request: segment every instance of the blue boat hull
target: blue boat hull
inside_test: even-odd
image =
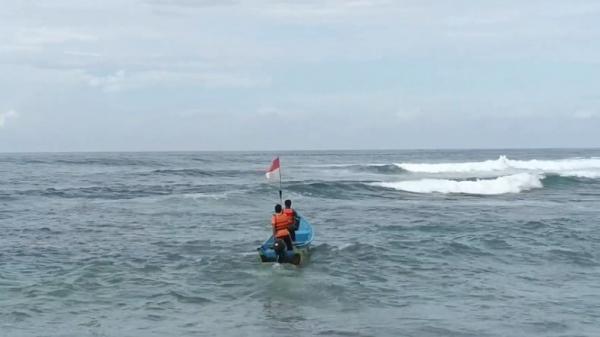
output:
[[[284,262],[298,265],[302,263],[306,260],[314,235],[312,225],[307,220],[300,216],[299,227],[295,232],[296,238],[293,249],[286,252],[287,255]],[[262,262],[278,262],[279,258],[276,252],[274,251],[273,246],[274,240],[272,235],[257,249]]]

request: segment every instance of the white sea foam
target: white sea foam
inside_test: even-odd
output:
[[[306,167],[327,168],[350,168],[359,166],[370,167],[383,167],[388,165],[390,164],[380,163],[346,163],[342,164],[317,164],[303,165]]]
[[[559,172],[560,176],[567,177],[569,177],[590,178],[591,179],[600,178],[600,170],[577,170],[573,171],[569,171]]]
[[[336,248],[339,250],[344,250],[354,245],[352,244],[354,243],[345,243]]]
[[[493,195],[511,193],[515,193],[543,187],[542,183],[543,175],[528,173],[520,173],[512,175],[503,176],[493,179],[479,179],[474,181],[466,180],[432,179],[427,179],[393,182],[384,182],[372,183],[372,185],[410,192],[421,193],[431,193],[435,192],[442,193],[456,193],[486,195]]]
[[[498,160],[490,160],[479,162],[446,163],[437,163],[433,164],[425,163],[400,163],[394,164],[405,170],[413,172],[434,173],[459,172],[491,171],[505,170],[509,168],[507,161],[509,160],[505,156],[501,156]]]
[[[403,169],[411,172],[434,173],[453,173],[476,172],[500,171],[513,170],[523,170],[549,172],[559,173],[563,171],[598,169],[600,170],[600,158],[579,158],[555,160],[515,160],[509,159],[505,156],[501,156],[496,160],[491,160],[476,162],[448,163],[400,163],[394,164]]]
[[[223,192],[225,193],[217,193],[213,194],[205,193],[194,193],[184,194],[183,196],[187,198],[196,199],[194,200],[203,199],[212,199],[216,200],[227,199],[230,193],[229,193]]]

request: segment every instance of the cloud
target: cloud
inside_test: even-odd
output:
[[[572,118],[584,120],[593,119],[600,117],[600,112],[596,110],[588,109],[582,109],[575,111]]]
[[[0,112],[0,128],[4,127],[6,124],[7,120],[14,118],[18,116],[17,112],[13,110],[9,110],[5,112]]]
[[[195,7],[208,7],[227,6],[236,5],[241,1],[235,0],[147,0],[143,2],[150,4],[150,5],[167,6]]]
[[[120,70],[113,74],[102,76],[94,76],[88,75],[88,84],[93,87],[99,87],[106,92],[114,92],[122,90],[125,79],[125,70]]]
[[[63,53],[66,55],[81,57],[101,57],[102,55],[103,54],[92,52],[88,52],[73,50],[65,50]]]
[[[38,52],[49,46],[70,43],[92,42],[98,39],[93,35],[84,33],[70,29],[55,27],[30,27],[22,28],[12,32],[3,39],[0,39],[2,42],[2,50],[18,52],[21,51],[28,52]]]
[[[331,22],[350,18],[367,17],[371,11],[385,11],[390,9],[394,9],[393,2],[385,0],[329,0],[325,1],[303,1],[299,2],[293,1],[277,1],[261,8],[261,12],[269,16],[281,19],[306,21],[304,20],[310,20],[314,22]]]
[[[92,41],[96,38],[92,35],[74,31],[70,29],[58,28],[38,27],[40,28],[22,30],[17,35],[17,40],[24,44],[34,45],[55,44],[63,43],[71,41]]]
[[[128,72],[124,70],[120,70],[112,74],[103,76],[85,75],[90,86],[100,88],[106,92],[116,92],[153,87],[165,87],[180,86],[184,85],[188,86],[193,85],[211,89],[236,88],[247,88],[262,87],[270,85],[270,79],[265,77],[247,76],[241,74],[213,72],[182,72],[163,70],[152,70],[132,72]]]
[[[329,139],[331,124],[343,134],[356,134],[357,129],[373,135],[372,144],[379,144],[377,131],[416,125],[426,130],[444,124],[455,125],[456,131],[440,130],[439,137],[426,140],[415,130],[414,146],[443,144],[448,135],[468,135],[475,123],[504,125],[514,135],[525,119],[539,119],[551,123],[590,127],[600,124],[598,93],[600,89],[600,44],[594,43],[600,36],[600,1],[534,1],[476,2],[464,0],[305,0],[136,0],[5,2],[0,13],[0,99],[1,125],[32,123],[0,143],[30,144],[32,150],[46,146],[44,139],[55,139],[57,148],[71,146],[78,131],[65,129],[63,141],[55,138],[49,124],[68,121],[90,126],[83,135],[93,149],[108,143],[102,124],[110,122],[110,129],[124,130],[152,120],[154,114],[180,118],[164,118],[174,130],[189,127],[191,136],[186,140],[177,130],[158,134],[178,138],[187,149],[200,133],[207,145],[223,141],[218,147],[260,146],[273,142],[254,142],[250,127],[246,137],[219,138],[217,125],[230,125],[231,121],[257,128],[283,118],[312,133],[314,139]],[[574,139],[585,145],[589,139],[598,143],[595,131],[574,132]],[[553,132],[539,131],[539,142],[557,142]],[[17,113],[4,111],[9,108],[26,111],[27,119],[13,120]],[[147,137],[139,137],[139,148],[153,149]],[[211,113],[212,127],[201,120]],[[501,147],[505,138],[493,139]],[[143,131],[150,136],[154,130],[150,127]],[[100,137],[87,137],[96,130]]]

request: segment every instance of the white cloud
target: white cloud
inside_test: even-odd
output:
[[[162,87],[167,87],[177,85],[197,85],[206,88],[249,88],[266,86],[270,85],[270,79],[265,77],[248,76],[232,73],[210,72],[180,72],[164,70],[153,70],[133,72],[127,72],[124,70],[120,70],[115,73],[105,76],[100,76],[86,75],[88,84],[93,87],[98,87],[107,92],[116,92],[157,86]]]
[[[63,53],[66,55],[68,55],[80,57],[93,57],[95,58],[103,56],[101,55],[103,54],[92,52],[88,52],[73,50],[65,50]]]
[[[91,35],[73,31],[69,29],[41,27],[39,28],[23,30],[16,35],[20,43],[32,45],[55,44],[71,41],[91,41],[95,40],[95,37]]]
[[[595,110],[589,109],[581,109],[574,112],[573,117],[576,119],[580,119],[585,120],[600,117],[600,112]]]
[[[152,109],[186,117],[214,114],[245,123],[267,123],[280,117],[318,127],[313,133],[315,139],[329,136],[317,126],[325,122],[347,129],[396,127],[440,120],[457,125],[457,133],[471,131],[459,125],[477,122],[522,125],[520,118],[536,118],[547,121],[561,121],[584,126],[600,123],[599,100],[585,97],[598,94],[600,45],[594,42],[600,38],[600,1],[475,2],[464,0],[304,0],[105,0],[57,1],[5,1],[0,12],[0,98],[5,109],[25,110],[33,139],[51,136],[54,128],[44,128],[55,119],[85,122],[99,129],[103,119],[91,110],[105,112],[116,127],[126,128],[130,120],[152,118]],[[13,126],[16,113],[0,110],[1,125]],[[78,132],[67,129],[65,139]],[[554,135],[549,132],[545,139],[554,141]],[[232,136],[230,144],[241,141]],[[181,118],[181,128],[189,119]]]
[[[125,80],[125,70],[120,70],[113,74],[105,76],[88,76],[88,84],[93,87],[99,87],[106,92],[114,92],[119,91],[123,88],[123,84]]]
[[[1,39],[3,49],[7,51],[27,51],[31,52],[40,51],[44,48],[51,45],[58,45],[68,43],[72,43],[91,42],[97,40],[95,36],[70,29],[54,27],[36,27],[32,28],[22,28],[16,31],[12,31]]]
[[[0,112],[0,128],[4,127],[6,124],[7,120],[14,118],[18,116],[17,112],[13,110],[9,110],[5,112]]]

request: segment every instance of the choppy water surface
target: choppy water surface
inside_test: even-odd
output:
[[[268,220],[277,195],[276,188],[266,183],[262,172],[272,158],[273,153],[97,153],[75,154],[0,154],[0,336],[540,336],[600,336],[600,150],[499,150],[473,151],[281,152],[285,197],[292,198],[297,209],[314,224],[316,236],[310,262],[301,268],[259,264],[256,248],[269,234]]]

